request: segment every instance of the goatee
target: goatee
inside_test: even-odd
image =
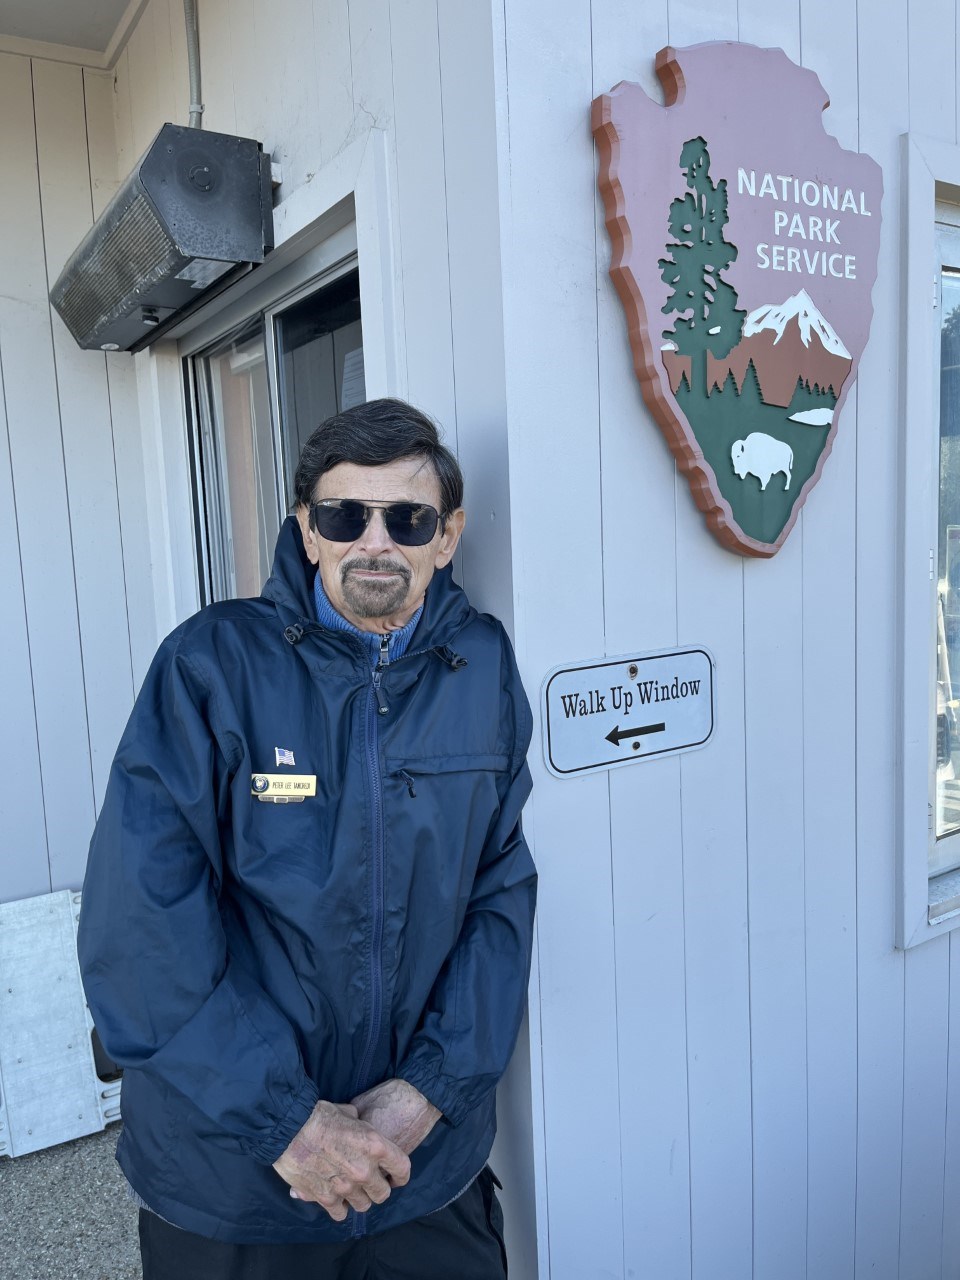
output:
[[[344,599],[355,616],[366,619],[388,616],[401,608],[405,602],[408,594],[412,575],[409,567],[385,558],[372,558],[358,557],[340,567],[341,583]],[[388,573],[397,575],[383,581],[356,576],[354,570]]]

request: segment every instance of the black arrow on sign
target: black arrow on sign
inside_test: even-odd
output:
[[[627,739],[665,731],[665,722],[621,730],[617,724],[604,738],[614,745],[619,746],[622,741]]]

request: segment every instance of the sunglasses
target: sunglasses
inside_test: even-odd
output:
[[[323,538],[336,542],[354,542],[363,534],[375,510],[382,510],[387,532],[393,542],[402,546],[424,546],[433,539],[439,526],[443,531],[444,519],[431,505],[406,502],[383,504],[371,504],[349,499],[324,499],[310,504],[310,526]]]

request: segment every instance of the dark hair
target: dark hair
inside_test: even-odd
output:
[[[297,504],[307,506],[313,502],[317,482],[323,474],[343,462],[364,466],[381,466],[407,457],[421,457],[430,461],[439,483],[442,517],[463,505],[463,478],[457,459],[441,442],[437,427],[427,416],[406,402],[389,397],[361,404],[328,418],[312,433],[301,453],[294,480],[294,496]]]

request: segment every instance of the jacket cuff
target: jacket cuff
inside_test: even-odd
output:
[[[270,1134],[261,1141],[247,1146],[247,1154],[263,1164],[272,1165],[283,1153],[306,1122],[319,1099],[319,1091],[312,1081],[306,1080],[303,1087],[294,1099],[286,1112]]]
[[[442,1117],[453,1126],[459,1125],[471,1110],[459,1090],[454,1087],[453,1082],[421,1062],[410,1060],[400,1066],[397,1072],[397,1077],[412,1085],[434,1106],[442,1113]]]

